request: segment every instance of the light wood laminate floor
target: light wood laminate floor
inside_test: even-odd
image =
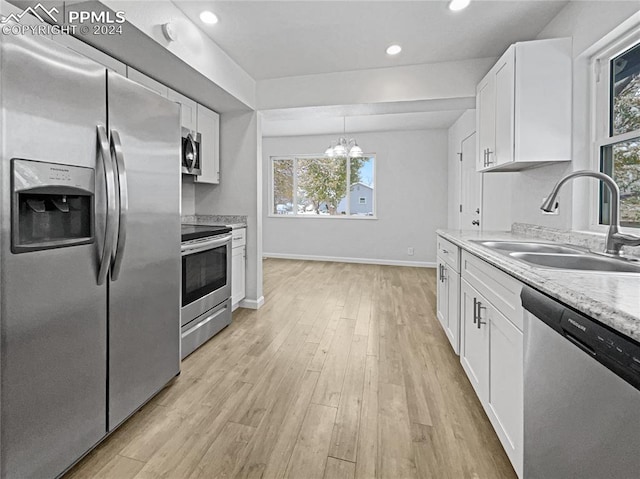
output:
[[[250,477],[329,478],[512,478],[516,477],[502,448],[436,318],[435,271],[431,269],[269,259],[264,262],[265,305],[258,311],[238,309],[231,325],[184,361],[181,375],[67,474],[66,478],[239,478]]]

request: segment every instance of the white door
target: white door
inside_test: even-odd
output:
[[[486,315],[486,309],[482,309],[489,303],[477,291],[464,280],[461,280],[461,325],[464,331],[462,337],[460,356],[462,365],[481,402],[487,404],[489,397],[489,321]]]
[[[470,229],[478,229],[480,225],[480,218],[482,194],[482,174],[476,171],[476,133],[474,133],[462,141],[461,148],[462,160],[461,164],[459,224],[461,229],[465,230]]]

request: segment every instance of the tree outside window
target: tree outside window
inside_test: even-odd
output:
[[[351,158],[340,158],[314,157],[272,158],[272,214],[302,216],[353,216],[362,214],[350,211],[353,202],[357,203],[358,199],[350,201],[348,192],[353,190],[353,185],[365,184],[372,192],[374,187],[373,172],[375,157],[370,155],[365,157]],[[363,216],[374,216],[372,210]]]

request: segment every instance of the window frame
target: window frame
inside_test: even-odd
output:
[[[325,158],[325,154],[275,155],[269,157],[269,203],[268,218],[286,218],[305,219],[309,218],[322,219],[357,220],[377,220],[377,155],[374,153],[364,153],[361,157],[368,158],[373,158],[373,195],[372,202],[373,216],[352,215],[351,212],[350,190],[352,185],[350,183],[350,172],[349,163],[347,163],[347,190],[346,194],[347,210],[350,214],[340,215],[301,215],[297,214],[298,205],[297,190],[297,163],[298,159],[318,159]],[[279,160],[293,160],[293,196],[292,201],[294,214],[276,214],[274,211],[274,161]]]
[[[591,166],[594,171],[601,172],[602,151],[604,147],[640,137],[640,129],[612,136],[611,121],[611,60],[629,50],[640,43],[640,31],[634,28],[620,35],[591,58],[591,86],[592,90],[591,99],[592,108],[591,131]],[[601,182],[595,180],[590,187],[589,216],[589,229],[603,233],[608,230],[609,225],[600,224],[600,194]],[[630,233],[637,233],[640,228],[625,226],[621,226],[620,231]]]

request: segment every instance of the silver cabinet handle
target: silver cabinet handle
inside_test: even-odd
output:
[[[115,158],[116,169],[117,173],[117,184],[119,192],[119,213],[117,237],[117,242],[111,274],[112,282],[118,279],[123,260],[126,241],[128,208],[128,197],[127,176],[122,146],[118,131],[112,129],[111,134],[111,150]]]
[[[481,314],[481,310],[486,310],[486,307],[481,305],[483,304],[479,300],[477,303],[477,325],[478,329],[480,329],[482,325],[486,325],[486,322],[482,320]]]
[[[97,135],[98,151],[102,161],[104,173],[106,189],[106,200],[107,204],[105,234],[103,249],[101,257],[97,280],[97,285],[102,285],[107,278],[115,244],[115,232],[117,228],[117,220],[116,215],[117,206],[115,193],[116,185],[115,173],[112,158],[110,153],[109,141],[105,126],[97,125]]]
[[[491,165],[494,161],[490,159],[490,154],[491,156],[494,152],[489,149],[487,149],[487,166]]]
[[[477,308],[478,302],[476,298],[474,296],[473,300],[474,304],[473,305],[473,323],[476,324],[477,320]]]
[[[445,249],[442,249],[442,252],[446,254],[449,254],[449,251]]]

